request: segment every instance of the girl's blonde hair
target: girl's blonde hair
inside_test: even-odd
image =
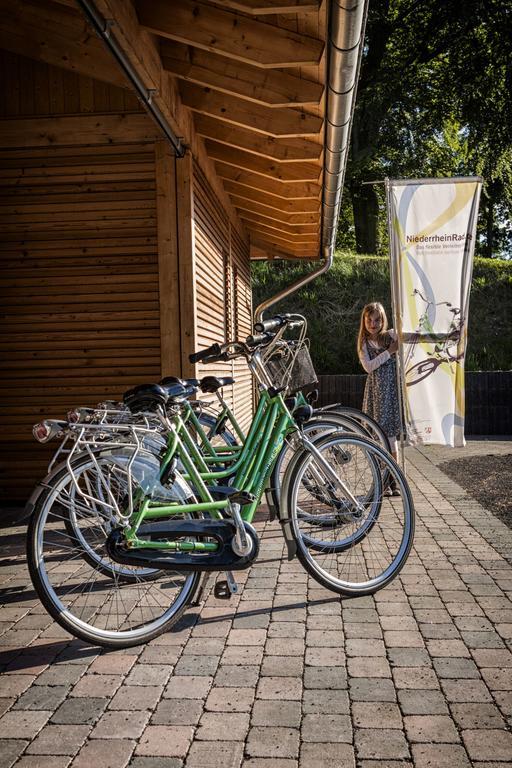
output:
[[[358,336],[357,345],[358,352],[360,352],[364,342],[366,342],[369,336],[365,326],[365,318],[371,314],[376,313],[380,316],[382,323],[377,339],[379,344],[383,342],[387,335],[388,325],[387,315],[383,306],[380,302],[371,302],[364,306],[361,314],[360,325]]]

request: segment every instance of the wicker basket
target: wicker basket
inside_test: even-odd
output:
[[[292,395],[301,390],[305,390],[316,387],[318,381],[311,358],[308,347],[302,344],[298,350],[291,343],[286,355],[277,356],[267,361],[266,365],[275,386],[279,388],[286,387],[286,394]]]

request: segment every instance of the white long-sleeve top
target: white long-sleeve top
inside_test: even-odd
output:
[[[374,358],[370,359],[367,345],[370,344],[374,348],[378,348],[377,342],[369,340],[363,342],[362,348],[359,352],[359,359],[362,366],[368,374],[374,371],[389,360],[391,358],[391,354],[386,350],[385,350]],[[389,329],[388,332],[393,340],[397,340],[397,335],[395,329]]]

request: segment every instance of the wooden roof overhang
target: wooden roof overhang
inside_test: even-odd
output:
[[[316,0],[98,0],[90,1],[138,78],[152,103],[185,145],[189,145],[225,204],[243,225],[250,239],[252,258],[296,258],[317,259],[321,254],[327,60],[328,1]],[[0,47],[128,88],[130,84],[101,40],[91,30],[75,0],[0,0]]]

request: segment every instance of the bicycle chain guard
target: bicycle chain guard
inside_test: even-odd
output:
[[[151,540],[164,540],[168,542],[191,537],[201,540],[214,539],[220,547],[216,552],[206,553],[172,552],[168,550],[127,548],[122,529],[116,529],[108,537],[106,541],[107,552],[114,562],[145,568],[149,567],[164,570],[189,572],[194,571],[215,571],[242,570],[250,566],[259,554],[259,539],[255,530],[249,523],[245,522],[244,526],[248,537],[252,543],[251,552],[245,556],[239,556],[233,551],[232,544],[236,529],[231,520],[179,520],[141,525],[136,533],[140,538],[147,537]]]

